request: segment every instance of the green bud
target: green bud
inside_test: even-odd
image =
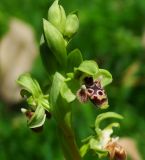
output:
[[[55,0],[53,4],[51,6],[48,11],[48,19],[50,22],[51,23],[62,33],[63,33],[66,20],[66,15],[64,10],[62,6],[58,4],[58,0]]]
[[[54,55],[55,55],[56,59],[61,66],[66,66],[67,59],[67,55],[66,51],[65,42],[62,35],[51,23],[44,19],[43,20],[44,33],[47,41],[48,46]]]
[[[64,34],[66,37],[70,38],[74,35],[75,35],[78,30],[79,26],[79,21],[78,17],[76,13],[72,13],[68,15],[66,21],[65,29]]]

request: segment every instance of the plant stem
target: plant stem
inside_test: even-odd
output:
[[[62,147],[65,158],[65,160],[81,160],[81,157],[79,153],[78,147],[77,147],[74,135],[72,128],[70,128],[70,126],[64,121],[63,123],[59,124],[59,137]]]

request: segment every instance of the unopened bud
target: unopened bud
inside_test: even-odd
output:
[[[54,55],[61,66],[65,66],[66,64],[67,59],[67,55],[66,51],[65,42],[62,35],[51,23],[44,19],[43,22],[44,31],[47,42],[48,45],[50,49]]]
[[[55,0],[53,4],[51,6],[48,11],[48,18],[49,22],[53,24],[61,33],[63,33],[66,20],[66,15],[64,10],[62,6],[58,4],[58,0]]]
[[[67,38],[71,38],[74,34],[75,35],[78,30],[79,26],[79,21],[78,17],[76,13],[71,13],[73,14],[70,14],[67,16],[65,28],[64,32],[64,36],[69,37]]]

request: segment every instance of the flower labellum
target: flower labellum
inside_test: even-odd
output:
[[[101,82],[99,80],[95,80],[95,82],[92,77],[85,77],[84,80],[84,85],[82,85],[82,88],[78,90],[77,95],[78,98],[80,102],[86,102],[89,98],[90,100],[95,106],[99,106],[101,108],[107,108],[108,106],[108,99],[106,94],[105,91],[101,85]]]

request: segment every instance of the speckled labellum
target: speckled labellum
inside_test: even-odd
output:
[[[77,95],[78,98],[80,102],[84,103],[85,102],[89,99],[94,105],[99,107],[102,108],[107,108],[108,106],[108,99],[104,89],[101,85],[101,84],[100,80],[96,80],[94,81],[92,77],[85,77],[84,80],[84,85],[82,85],[81,89],[78,90]]]

